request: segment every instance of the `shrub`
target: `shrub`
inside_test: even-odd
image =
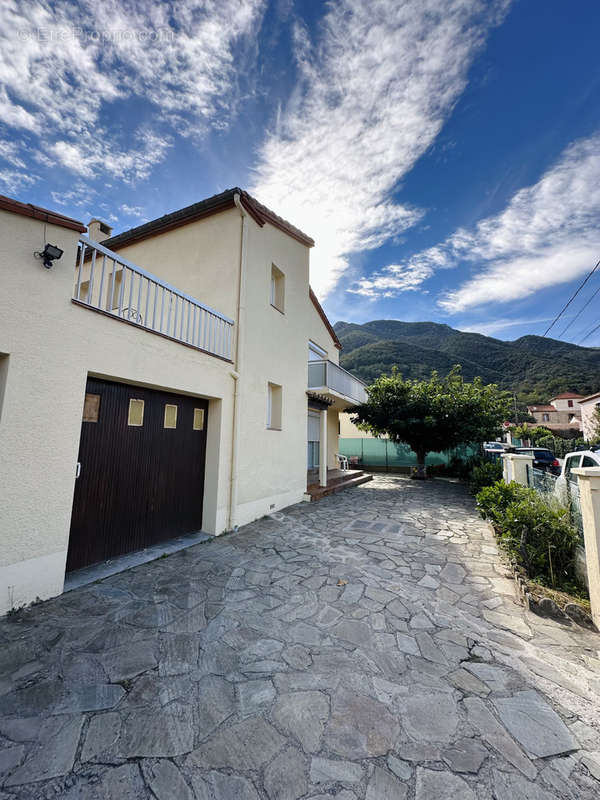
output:
[[[472,493],[476,494],[484,488],[492,485],[502,479],[503,469],[502,461],[499,459],[496,461],[484,461],[480,464],[473,467],[469,481],[469,486]]]
[[[528,495],[521,500],[508,506],[502,528],[501,539],[507,550],[523,564],[529,576],[541,579],[553,586],[572,578],[574,573],[574,558],[579,536],[570,522],[568,510],[554,502],[546,500],[533,490],[528,490]]]
[[[567,584],[574,579],[574,558],[579,536],[570,522],[568,510],[553,500],[544,499],[537,492],[514,483],[509,484],[499,481],[491,486],[485,487],[477,494],[477,502],[482,516],[493,523],[500,537],[501,543],[506,549],[525,569],[529,577],[553,586]]]
[[[523,499],[524,495],[529,490],[514,481],[507,485],[503,480],[500,480],[489,486],[485,487],[477,494],[476,499],[480,512],[484,519],[489,519],[497,528],[501,528],[507,509],[511,504]]]

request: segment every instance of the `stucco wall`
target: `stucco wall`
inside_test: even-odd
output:
[[[230,209],[136,243],[119,248],[118,253],[122,256],[226,316],[235,320],[237,313],[240,239],[241,235],[240,215],[237,209]]]
[[[583,435],[585,440],[588,441],[592,440],[598,433],[595,428],[594,412],[598,404],[600,407],[600,397],[598,397],[581,404],[582,417]]]
[[[65,250],[62,259],[47,271],[32,254],[44,245],[44,223],[4,211],[0,213],[0,410],[0,444],[3,494],[0,509],[0,613],[36,599],[52,596],[62,591],[86,381],[88,375],[209,398],[208,433],[203,529],[217,533],[303,499],[306,486],[306,444],[308,339],[325,348],[331,361],[338,362],[338,351],[308,295],[309,249],[271,225],[260,227],[248,216],[244,343],[239,362],[239,407],[237,504],[232,518],[229,514],[235,374],[233,365],[71,302],[78,233],[48,224],[45,239]],[[236,208],[118,251],[123,256],[239,322],[237,308],[242,222]],[[282,431],[266,430],[267,382],[283,386]],[[270,275],[273,262],[286,276],[284,315],[270,306]],[[331,411],[328,420],[328,465],[334,467],[337,448],[337,412]]]
[[[231,418],[233,389],[230,364],[70,303],[78,233],[48,224],[45,239],[64,250],[64,256],[48,271],[32,255],[44,245],[44,223],[4,211],[0,212],[0,282],[0,348],[4,390],[0,418],[0,435],[2,502],[0,506],[0,613],[34,600],[58,594],[62,591],[86,379],[88,374],[212,398],[209,408],[207,470],[203,527],[218,533],[227,526],[231,443],[231,425],[223,422]],[[210,458],[218,465],[218,473],[210,468]]]
[[[258,516],[302,500],[306,486],[306,442],[309,306],[308,287],[309,249],[269,224],[261,228],[247,216],[247,265],[243,345],[240,351],[240,441],[236,524],[241,525]],[[282,386],[282,430],[267,430],[267,386],[269,382]],[[285,276],[284,314],[270,305],[271,268],[274,263]]]

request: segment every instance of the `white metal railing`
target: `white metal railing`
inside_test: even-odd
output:
[[[325,360],[317,360],[308,362],[308,389],[328,389],[352,400],[359,404],[367,401],[367,395],[365,384],[349,372],[331,361]]]
[[[73,299],[85,305],[186,344],[194,346],[222,358],[231,359],[234,321],[207,306],[110,250],[82,235],[79,242]]]

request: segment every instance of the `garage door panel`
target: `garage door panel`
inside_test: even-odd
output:
[[[86,390],[87,394],[100,396],[100,402],[90,401],[82,423],[79,457],[82,472],[76,481],[67,566],[71,570],[156,543],[201,528],[205,469],[207,401],[190,397],[89,378]],[[204,430],[193,430],[194,409],[204,409]],[[164,427],[174,423],[172,408],[165,416],[166,405],[177,407],[175,427]]]

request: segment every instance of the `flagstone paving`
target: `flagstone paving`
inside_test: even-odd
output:
[[[240,530],[37,605],[0,621],[0,799],[129,800],[332,800],[476,800],[589,800],[600,797],[600,635],[534,616],[519,606],[490,531],[462,486],[441,481],[420,483],[394,476],[378,476],[371,483],[267,517]]]

